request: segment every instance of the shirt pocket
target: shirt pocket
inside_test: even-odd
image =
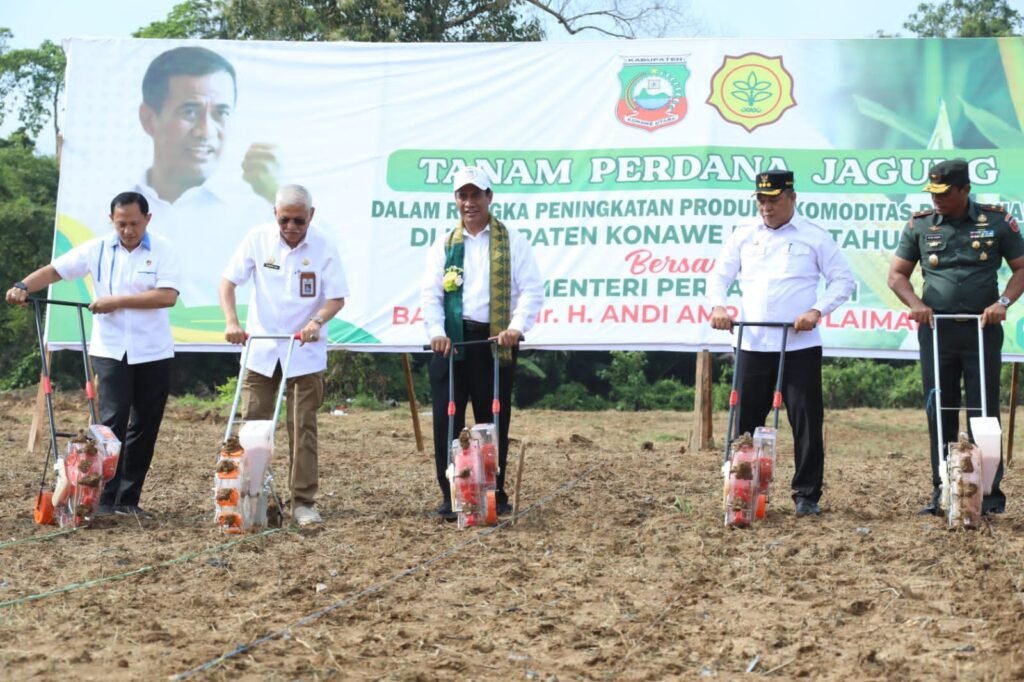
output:
[[[787,246],[783,254],[783,269],[786,274],[800,274],[810,272],[815,272],[814,261],[815,257],[814,252],[808,245],[794,242],[790,242]]]
[[[157,271],[152,268],[145,268],[136,271],[132,277],[131,288],[133,293],[143,293],[155,288],[157,280]]]

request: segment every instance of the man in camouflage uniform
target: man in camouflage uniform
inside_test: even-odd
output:
[[[977,327],[974,320],[933,319],[934,314],[982,315],[987,416],[999,417],[1000,371],[1004,321],[1008,307],[1024,292],[1024,243],[1015,220],[1002,207],[978,204],[969,198],[971,188],[967,161],[954,158],[931,167],[925,191],[932,194],[934,209],[916,212],[906,226],[890,267],[887,284],[910,309],[910,317],[918,323],[921,368],[926,405],[933,405],[934,378],[932,336],[936,321],[939,326],[939,374],[943,407],[959,407],[962,376],[968,405],[981,408]],[[930,504],[920,511],[924,514],[939,514],[940,481],[935,410],[926,408],[929,427],[933,491]],[[1004,466],[1000,462],[990,494],[983,499],[984,513],[1001,513],[1005,507],[1005,496],[999,488]],[[944,410],[941,418],[944,441],[956,440],[960,410]],[[924,275],[923,293],[919,299],[909,279],[919,261]],[[1001,294],[998,288],[998,271],[1004,258],[1013,273]],[[980,416],[980,409],[973,409],[967,416]]]

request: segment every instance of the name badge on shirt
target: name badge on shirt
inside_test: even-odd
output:
[[[270,257],[263,265],[263,267],[275,270],[280,270],[281,266],[275,263],[274,257]]]
[[[312,272],[299,272],[299,292],[301,297],[316,297],[316,274]]]

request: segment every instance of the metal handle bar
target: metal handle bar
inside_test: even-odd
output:
[[[498,342],[493,339],[479,339],[477,340],[471,340],[459,342],[451,342],[452,347],[485,344],[495,344]],[[432,350],[432,346],[429,344],[424,344],[421,350],[428,351]]]
[[[941,402],[941,386],[940,382],[938,332],[937,326],[932,325],[932,351],[935,413],[937,444],[940,467],[946,468],[946,460],[945,436],[942,424],[942,410],[947,409],[958,410],[967,408],[943,408]],[[978,314],[933,314],[933,319],[937,320],[942,319],[964,321],[975,320],[977,325],[981,411],[981,416],[987,416],[987,392],[985,366],[985,358],[983,332],[983,316]]]
[[[729,411],[727,421],[725,444],[723,456],[723,463],[728,461],[729,453],[732,441],[738,434],[733,434],[734,420],[734,414],[738,401],[737,381],[740,373],[743,331],[744,326],[776,327],[782,329],[782,339],[775,387],[772,404],[774,416],[773,421],[773,427],[777,432],[779,420],[779,410],[783,402],[781,389],[783,380],[789,328],[793,327],[793,323],[783,322],[739,322],[735,325],[740,327],[737,337],[736,350],[731,389],[729,397]]]
[[[273,435],[279,415],[282,399],[287,382],[287,374],[294,347],[294,341],[301,340],[301,332],[293,334],[251,334],[245,333],[239,373],[234,396],[224,437],[226,442],[231,435],[235,417],[240,400],[242,385],[247,367],[247,360],[252,340],[289,340],[285,361],[282,367],[282,377],[278,388],[272,420],[271,440]]]
[[[733,322],[733,326],[744,327],[744,326],[759,327],[790,327],[794,326],[792,322],[778,322],[772,321],[758,322],[741,321],[737,322]]]
[[[86,303],[53,299],[33,297],[31,296],[26,299],[26,303],[31,303],[53,305],[83,308],[88,308],[92,303]]]

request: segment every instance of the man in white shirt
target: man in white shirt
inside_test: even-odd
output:
[[[229,255],[249,227],[264,220],[277,188],[278,161],[273,146],[259,143],[250,146],[242,163],[242,172],[217,172],[237,100],[236,74],[233,65],[220,55],[204,47],[186,46],[165,51],[151,62],[143,79],[139,118],[143,128],[153,141],[153,162],[135,189],[148,198],[153,214],[152,229],[180,243],[202,243],[206,253]],[[189,307],[217,305],[216,283],[203,259],[193,259],[192,272],[187,265],[180,298]]]
[[[309,192],[299,185],[286,185],[277,192],[274,209],[275,221],[254,227],[239,245],[225,269],[219,290],[221,306],[227,322],[225,336],[228,343],[245,344],[247,334],[300,334],[301,344],[294,348],[287,376],[287,427],[289,438],[289,479],[293,520],[302,526],[323,521],[314,503],[319,484],[318,465],[317,414],[324,395],[323,373],[327,364],[327,323],[343,308],[348,289],[338,248],[331,238],[311,224],[315,212]],[[242,419],[271,419],[289,341],[256,340],[250,350],[243,382]],[[236,288],[252,279],[254,285],[247,311],[246,330],[241,328],[236,303]]]
[[[743,291],[741,319],[746,322],[784,322],[793,325],[787,340],[782,392],[795,441],[795,472],[791,483],[797,516],[818,515],[824,466],[823,422],[824,416],[821,377],[822,343],[817,323],[849,298],[855,287],[853,274],[829,232],[795,213],[796,199],[792,171],[774,170],[756,175],[756,193],[762,221],[740,226],[727,238],[708,281],[708,297],[712,306],[711,327],[732,330],[733,319],[727,308],[727,292],[734,281],[738,281]],[[751,433],[764,423],[772,405],[783,332],[779,327],[751,327],[744,330],[740,375],[736,383],[739,398],[738,433]],[[820,279],[825,279],[825,289],[818,293]]]
[[[96,238],[76,247],[23,279],[5,293],[8,303],[24,304],[30,294],[57,282],[92,275],[95,298],[89,308],[95,315],[89,348],[93,368],[99,384],[101,422],[112,429],[123,444],[119,469],[105,487],[100,500],[100,513],[120,512],[151,516],[139,507],[141,492],[150,465],[170,386],[174,347],[168,311],[176,303],[180,278],[179,258],[167,240],[146,230],[151,219],[146,198],[136,192],[123,192],[112,200],[110,218],[116,233]]]
[[[421,305],[426,329],[433,352],[429,369],[431,387],[436,473],[443,500],[436,512],[447,521],[456,519],[450,504],[450,489],[446,474],[449,448],[447,425],[449,354],[455,352],[454,370],[455,436],[464,428],[467,403],[472,400],[475,422],[492,422],[493,360],[490,343],[454,347],[453,343],[494,339],[502,349],[499,373],[500,408],[499,457],[496,498],[499,515],[512,511],[504,488],[514,375],[519,341],[534,324],[543,302],[543,282],[527,240],[491,216],[489,209],[493,196],[490,179],[482,169],[469,165],[455,173],[453,187],[461,220],[454,230],[431,247],[421,287]]]

